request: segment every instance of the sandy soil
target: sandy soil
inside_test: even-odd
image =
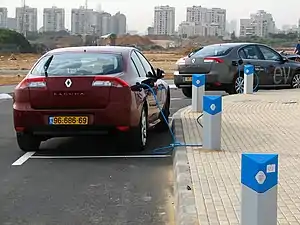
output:
[[[11,60],[12,56],[11,54],[0,54],[0,70],[29,70],[40,56],[36,54],[14,54],[15,60]],[[175,69],[175,62],[182,56],[178,54],[174,53],[159,53],[145,52],[145,55],[155,68],[160,68],[164,70],[166,75],[165,76],[166,79],[173,79],[173,73]],[[0,85],[9,84],[15,84],[22,80],[23,76],[9,76],[0,75]]]
[[[18,76],[6,75],[8,76],[2,75],[0,75],[0,86],[3,85],[8,85],[17,84],[25,77],[24,75]]]

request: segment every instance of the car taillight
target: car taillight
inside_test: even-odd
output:
[[[176,60],[178,61],[174,64],[179,65],[185,65],[185,61],[187,57],[182,57],[184,58],[180,58],[179,60]]]
[[[204,58],[204,63],[214,63],[212,62],[219,63],[223,63],[224,61],[225,60],[215,57],[208,57]]]
[[[129,87],[129,85],[123,80],[119,78],[115,77],[102,76],[100,77],[95,77],[94,82],[93,80],[92,86],[103,87]]]
[[[43,77],[35,77],[31,78],[26,78],[22,81],[21,82],[21,83],[16,87],[20,89],[31,88],[45,88],[46,86],[46,79]]]

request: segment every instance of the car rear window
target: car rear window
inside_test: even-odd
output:
[[[223,56],[228,54],[233,48],[232,46],[222,45],[208,45],[210,46],[206,46],[199,50],[195,53],[194,52],[193,56],[200,57],[219,56]]]
[[[45,75],[45,68],[48,76],[58,76],[95,75],[109,75],[119,73],[123,71],[123,65],[122,58],[121,54],[103,53],[78,53],[61,53],[60,54],[48,55],[42,58],[33,69],[31,73],[33,75],[42,76],[40,75]],[[47,66],[50,61],[50,63],[47,68]]]

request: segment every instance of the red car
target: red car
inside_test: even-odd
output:
[[[162,112],[168,119],[170,103],[170,92],[168,84],[163,80],[163,71],[159,69],[155,70],[146,58],[139,50],[129,47],[105,46],[91,46],[87,47],[77,47],[56,49],[48,52],[39,59],[24,79],[15,87],[13,98],[13,112],[14,124],[18,145],[24,151],[37,151],[42,141],[55,137],[61,137],[83,135],[98,135],[116,130],[119,138],[118,142],[124,149],[124,145],[135,151],[144,149],[147,143],[147,130],[154,125],[164,129],[169,128],[162,118]],[[141,88],[141,82],[152,86],[162,111],[158,108],[152,92],[146,88]]]

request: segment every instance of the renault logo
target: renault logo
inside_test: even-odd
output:
[[[196,58],[192,59],[192,63],[195,63],[195,59]]]
[[[65,82],[66,87],[69,87],[67,88],[71,87],[72,83],[71,79],[67,79]]]

